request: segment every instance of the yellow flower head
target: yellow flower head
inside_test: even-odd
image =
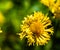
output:
[[[49,7],[50,6],[53,4],[54,4],[55,0],[40,0],[40,2]]]
[[[0,14],[0,24],[3,24],[5,21],[5,19],[1,11]]]
[[[0,33],[4,32],[1,30],[1,26],[0,28]]]
[[[50,10],[54,15],[57,19],[58,16],[59,19],[60,15],[60,0],[41,0],[41,4],[42,3],[47,6],[48,6]]]
[[[48,18],[46,14],[46,16],[40,12],[34,12],[34,14],[29,16],[25,17],[23,21],[22,20],[21,30],[22,32],[18,35],[20,35],[20,39],[23,39],[24,37],[27,38],[27,42],[29,46],[33,44],[34,45],[35,43],[38,47],[38,45],[43,45],[48,42],[49,39],[50,41],[50,35],[53,34],[53,27],[49,27],[51,26],[51,19],[50,21],[49,16]]]
[[[54,15],[56,19],[57,18],[60,19],[60,0],[57,0],[55,4],[54,3],[54,7],[53,5],[51,9],[53,10],[51,10]]]

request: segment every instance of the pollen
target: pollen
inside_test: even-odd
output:
[[[45,16],[42,12],[34,12],[34,14],[30,15],[29,14],[26,18],[25,16],[23,22],[22,20],[21,29],[21,33],[19,33],[21,41],[24,37],[27,39],[27,43],[29,46],[32,45],[38,45],[36,46],[41,45],[45,45],[47,42],[48,44],[48,42],[50,39],[50,35],[54,34],[53,33],[53,28],[51,23],[51,19],[50,21],[49,16],[48,18],[46,14]],[[51,26],[51,27],[50,28],[50,26]]]

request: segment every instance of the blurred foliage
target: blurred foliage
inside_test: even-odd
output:
[[[2,32],[0,34],[0,50],[60,50],[60,19],[54,19],[52,18],[53,14],[49,11],[48,7],[47,7],[41,3],[40,4],[39,0],[0,0],[0,13],[1,11],[0,17],[0,25]],[[40,11],[44,13],[45,14],[49,14],[47,15],[51,18],[53,26],[54,26],[54,32],[53,36],[50,37],[52,37],[48,44],[47,44],[43,46],[28,46],[26,42],[26,39],[25,39],[21,41],[17,33],[20,33],[20,26],[21,22],[25,16],[32,14],[33,14],[34,11]],[[1,13],[2,15],[4,17],[1,17]],[[2,20],[4,22],[1,23]]]

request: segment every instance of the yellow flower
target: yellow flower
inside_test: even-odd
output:
[[[57,1],[55,0],[41,0],[41,4],[42,3],[47,6],[48,6],[51,11],[54,12],[55,11],[57,6],[59,5],[55,3]]]
[[[60,16],[60,0],[41,0],[41,4],[42,3],[47,6],[48,6],[51,12],[53,13],[55,18],[59,18]]]
[[[3,24],[5,21],[5,19],[1,11],[0,14],[0,24]]]
[[[21,29],[22,32],[18,35],[20,35],[20,39],[23,39],[24,37],[27,38],[27,42],[29,46],[32,45],[36,44],[37,46],[40,45],[45,45],[46,42],[47,44],[49,39],[50,41],[50,35],[53,34],[53,27],[49,27],[51,26],[51,21],[48,16],[47,18],[47,15],[45,15],[40,12],[34,12],[34,14],[26,17],[24,19],[22,22]]]
[[[55,17],[56,18],[60,19],[60,0],[57,0],[55,4],[54,5],[53,7],[52,5],[52,10],[51,10]]]
[[[0,33],[4,32],[1,30],[1,26],[0,28]]]
[[[40,2],[49,7],[50,6],[53,4],[54,4],[55,0],[40,0]]]

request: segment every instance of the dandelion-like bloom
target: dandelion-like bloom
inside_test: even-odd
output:
[[[47,6],[48,6],[50,10],[54,15],[54,17],[59,18],[60,18],[60,0],[41,0],[41,4],[42,3]]]
[[[21,30],[22,32],[18,35],[20,35],[20,39],[23,39],[24,37],[27,38],[27,42],[29,46],[32,45],[36,44],[37,46],[40,45],[44,45],[49,42],[47,41],[50,40],[50,35],[53,34],[53,27],[51,27],[51,21],[48,16],[47,18],[47,15],[45,15],[40,12],[34,12],[34,14],[29,16],[25,17],[23,21],[22,20]]]
[[[53,3],[54,5],[55,0],[40,0],[40,2],[49,7],[50,5],[51,7]]]

